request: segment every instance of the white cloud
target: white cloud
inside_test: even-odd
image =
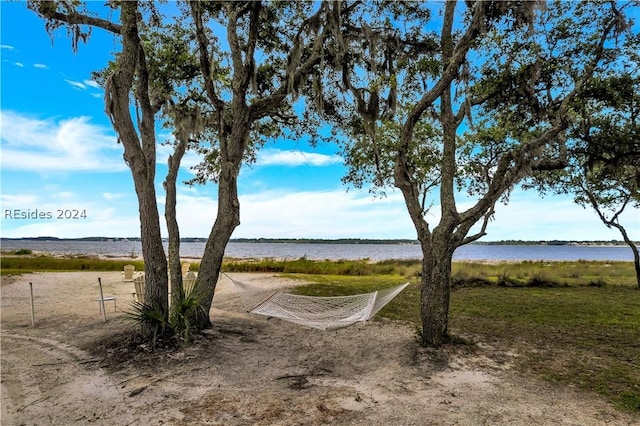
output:
[[[336,164],[340,164],[344,161],[340,156],[320,154],[311,152],[293,151],[286,151],[275,149],[266,149],[259,152],[257,161],[255,166],[284,166],[288,167],[303,166],[324,166]],[[193,175],[192,167],[197,166],[202,160],[202,156],[191,150],[186,152],[181,161],[181,169],[187,171]],[[158,145],[157,152],[157,160],[158,164],[166,165],[169,156],[173,154],[173,146],[169,144]],[[164,136],[166,140],[173,140],[173,135],[158,135]],[[247,167],[252,167],[252,164]]]
[[[90,88],[97,89],[102,89],[100,85],[96,82],[92,80],[84,80],[81,82],[68,79],[63,80],[76,89],[82,90],[86,90]],[[91,96],[98,98],[103,97],[102,93],[91,93]]]
[[[10,45],[8,45],[2,44],[1,46],[0,44],[0,49],[4,49],[11,50],[13,51],[16,48]]]
[[[305,192],[271,191],[241,196],[241,223],[233,237],[332,238],[416,238],[415,230],[410,220],[403,198],[397,190],[389,191],[386,198],[374,199],[364,190],[346,192],[341,188],[333,191]],[[617,230],[605,228],[594,212],[576,205],[568,198],[540,198],[535,195],[519,196],[513,193],[511,205],[497,205],[495,219],[488,225],[486,241],[511,239],[518,240],[621,240],[621,235]],[[640,240],[639,210],[628,210],[620,219],[633,239]],[[440,206],[434,204],[427,217],[431,230],[438,223],[440,216]],[[216,213],[213,202],[207,209],[210,217]],[[201,199],[194,206],[203,204]],[[466,207],[460,202],[459,209]],[[194,208],[189,217],[193,217]]]
[[[15,220],[12,222],[20,222],[19,226],[12,229],[7,230],[5,226],[8,221],[4,221],[3,226],[3,236],[10,238],[19,238],[27,236],[31,237],[40,236],[51,236],[61,238],[79,238],[91,236],[129,237],[140,235],[140,230],[139,221],[137,216],[117,216],[114,211],[108,215],[92,216],[91,211],[87,210],[87,218],[73,219],[58,219],[54,218],[45,220],[30,221],[24,220]]]
[[[44,64],[37,63],[33,65],[35,66],[33,67],[42,69],[46,69],[50,68],[48,66]]]
[[[116,143],[116,139],[108,129],[91,124],[88,117],[79,117],[61,120],[40,120],[9,111],[2,111],[0,115],[1,125],[2,155],[1,163],[3,168],[14,170],[43,171],[66,171],[77,170],[114,172],[125,170],[126,166],[121,157],[122,147]]]
[[[72,192],[66,191],[62,191],[54,194],[54,198],[58,199],[69,200],[74,199],[76,195]]]
[[[106,192],[102,194],[104,199],[108,201],[112,201],[127,197],[128,195],[129,194],[121,193],[112,193]]]
[[[484,239],[488,241],[495,240],[595,240],[621,240],[622,236],[617,229],[608,229],[600,220],[594,210],[581,208],[568,197],[542,198],[520,197],[513,197],[508,205],[497,205],[494,221],[490,223],[487,231],[488,235]],[[629,233],[631,238],[636,240],[640,240],[640,230],[638,218],[640,213],[637,209],[628,209],[620,220]]]
[[[414,238],[415,233],[399,195],[393,194],[385,199],[372,199],[370,195],[363,192],[347,192],[343,189],[314,192],[310,191],[294,192],[283,190],[274,190],[257,194],[240,195],[241,224],[235,231],[232,237],[329,238]],[[203,237],[208,235],[215,220],[217,212],[217,203],[212,198],[185,194],[181,191],[178,198],[178,218],[181,228],[181,235]]]
[[[4,203],[5,198],[3,194],[2,229],[2,236],[10,238],[49,236],[64,238],[75,238],[91,236],[109,236],[126,237],[140,235],[140,228],[137,209],[133,204],[120,204],[116,206],[109,202],[93,201],[86,200],[80,193],[68,193],[65,198],[59,198],[59,194],[49,194],[52,196],[21,200],[14,196],[14,202],[10,205]],[[13,209],[12,217],[6,217],[6,209]]]
[[[280,195],[271,192],[267,198],[261,195],[244,197],[244,210],[241,214],[243,223],[238,230],[238,236],[256,236],[298,238],[302,237],[331,238],[353,237],[358,238],[414,238],[415,233],[405,209],[395,194],[385,199],[372,199],[370,195],[354,192],[348,193],[341,189],[332,191],[318,192],[302,192]]]
[[[234,232],[233,237],[318,238],[388,238],[415,239],[415,231],[399,191],[390,191],[387,198],[375,199],[365,190],[346,192],[343,188],[321,191],[294,191],[283,188],[273,188],[267,191],[240,195],[241,224]],[[135,198],[132,193],[116,192],[102,192],[100,198],[89,201],[78,193],[60,199],[58,191],[52,191],[49,197],[24,194],[1,194],[3,214],[5,209],[52,211],[59,209],[83,209],[88,217],[78,220],[40,220],[36,221],[2,220],[2,236],[13,237],[50,235],[61,237],[83,237],[100,235],[118,237],[137,236],[140,231]],[[511,204],[497,206],[495,220],[490,223],[485,241],[513,239],[518,240],[621,240],[620,234],[615,230],[608,230],[591,210],[579,208],[568,198],[542,199],[532,196],[520,196],[514,192]],[[201,188],[195,189],[180,186],[178,190],[178,218],[182,237],[207,237],[217,216],[217,201]],[[639,241],[638,210],[632,210],[622,218],[632,238]],[[434,205],[428,218],[432,229],[437,224],[440,206]],[[163,216],[164,200],[162,192],[158,192],[161,224],[164,237],[166,232]],[[460,201],[459,208],[465,208],[465,203]]]
[[[20,62],[14,62],[13,64],[16,66],[20,67],[24,67],[24,64]]]
[[[73,87],[79,89],[85,90],[88,87],[83,83],[67,79],[63,80]]]
[[[257,193],[240,195],[241,224],[233,234],[233,238],[355,238],[416,239],[416,233],[400,192],[396,190],[389,191],[386,198],[372,198],[367,189],[347,192],[344,188],[322,191],[294,191],[284,188],[274,189]],[[523,196],[513,193],[511,205],[497,205],[495,219],[490,223],[483,241],[509,240],[621,240],[619,232],[605,227],[591,210],[581,208],[567,198],[538,198],[536,194]],[[178,197],[178,219],[182,236],[203,237],[208,236],[217,214],[217,201],[209,196],[197,195],[193,188],[180,187]],[[640,240],[640,210],[629,210],[621,219],[632,239]],[[426,218],[432,230],[440,219],[440,205],[434,205]],[[460,201],[459,210],[469,206]]]
[[[35,204],[39,200],[38,196],[31,194],[14,194],[0,193],[0,203],[3,208],[13,208],[16,206],[30,206]]]
[[[303,165],[322,166],[337,164],[341,164],[343,160],[340,156],[334,155],[328,155],[310,152],[306,152],[295,150],[286,151],[277,149],[266,149],[258,153],[257,165],[280,166],[299,166]]]
[[[94,88],[101,89],[101,87],[96,81],[92,80],[84,80],[83,82],[86,86]]]
[[[38,201],[39,197],[35,195],[31,194],[20,194],[16,195],[12,194],[2,193],[0,195],[0,199],[3,204],[24,203],[34,203]]]

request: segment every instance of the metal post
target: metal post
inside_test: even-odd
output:
[[[35,327],[35,318],[34,303],[33,290],[33,286],[32,282],[29,282],[30,288],[30,292],[31,312],[31,319],[32,327]]]
[[[106,315],[106,311],[105,307],[103,294],[101,282],[101,278],[99,276],[98,279],[100,294],[100,305],[102,310],[104,321],[105,323],[107,320]]]

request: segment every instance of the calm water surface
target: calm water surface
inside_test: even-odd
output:
[[[367,259],[376,261],[390,259],[421,259],[420,245],[415,244],[315,244],[279,243],[232,243],[228,244],[225,255],[231,258],[247,259],[256,258],[295,259],[303,257],[314,260]],[[520,246],[508,245],[466,245],[455,251],[454,260],[477,260],[500,261],[525,260],[553,260],[558,261],[589,260],[633,261],[632,250],[627,246],[571,246],[525,245]],[[53,253],[99,255],[121,257],[142,255],[140,242],[116,241],[111,242],[69,241],[47,241],[13,240],[2,242],[2,250],[16,250],[21,248]],[[199,258],[203,254],[205,243],[199,242],[181,243],[181,252],[183,257]]]

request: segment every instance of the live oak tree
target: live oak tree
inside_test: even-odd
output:
[[[124,149],[124,160],[131,170],[139,207],[142,253],[145,263],[146,286],[145,303],[160,314],[161,318],[168,319],[168,286],[167,261],[162,242],[160,223],[155,185],[157,145],[156,134],[156,116],[160,106],[153,103],[150,93],[148,60],[140,38],[141,15],[137,2],[119,2],[119,22],[104,19],[87,11],[85,5],[68,1],[55,2],[29,2],[28,6],[45,19],[47,31],[52,31],[66,25],[71,38],[74,50],[78,48],[79,41],[87,41],[93,28],[101,28],[120,38],[121,50],[114,58],[109,71],[104,77],[105,109]],[[151,336],[158,333],[158,324],[147,324],[143,330],[144,334]],[[130,96],[134,101],[135,109],[131,108]]]
[[[323,57],[326,15],[330,10],[324,2],[317,6],[306,2],[194,2],[188,4],[195,29],[201,70],[202,86],[212,108],[213,122],[211,128],[215,135],[215,143],[207,148],[201,148],[206,160],[200,165],[197,181],[213,179],[218,183],[218,212],[206,245],[194,291],[201,301],[201,309],[197,310],[193,319],[199,328],[209,326],[209,312],[222,262],[225,248],[234,230],[240,223],[240,208],[237,185],[240,168],[244,161],[253,159],[255,151],[269,137],[284,136],[284,129],[289,128],[295,133],[295,126],[300,124],[293,112],[292,104],[302,85],[315,72]],[[217,25],[223,27],[228,45],[228,70],[220,77],[221,70],[214,67],[217,51],[214,44],[216,37],[210,31]]]
[[[177,191],[178,177],[182,160],[187,150],[197,148],[199,141],[208,139],[211,133],[207,130],[211,113],[208,103],[198,83],[199,69],[197,50],[193,47],[194,35],[182,16],[176,16],[172,22],[165,23],[156,18],[154,25],[149,25],[143,35],[143,46],[147,52],[150,75],[149,84],[154,104],[160,105],[160,118],[162,127],[172,132],[173,140],[165,142],[174,148],[167,160],[167,172],[163,187],[165,191],[165,218],[168,234],[168,264],[173,318],[179,318],[183,313],[184,292],[180,253],[180,233],[177,217]]]
[[[573,194],[577,204],[593,208],[604,225],[617,230],[633,253],[637,284],[640,289],[640,256],[637,245],[627,230],[629,225],[638,227],[638,217],[632,218],[627,225],[621,220],[626,208],[640,207],[640,71],[637,54],[640,44],[636,38],[625,52],[624,48],[618,51],[618,59],[626,59],[615,74],[602,76],[586,85],[577,99],[575,110],[577,119],[569,131],[569,165],[554,176],[534,176],[535,185],[544,192],[551,190],[560,193]]]
[[[325,77],[314,83],[313,95],[318,114],[340,128],[344,136],[342,146],[349,170],[345,180],[361,187],[370,180],[382,192],[390,184],[401,191],[422,248],[421,305],[422,343],[437,347],[447,340],[452,257],[456,248],[485,236],[496,203],[507,198],[514,186],[536,171],[554,171],[567,165],[566,130],[573,118],[572,101],[597,70],[613,64],[616,37],[625,37],[628,27],[625,11],[614,2],[568,2],[470,1],[462,2],[342,2],[334,7],[337,15],[332,52]]]
[[[580,167],[572,169],[581,179],[576,181],[576,202],[582,205],[590,205],[596,212],[601,220],[607,227],[617,229],[633,253],[637,284],[640,289],[640,254],[637,246],[630,236],[620,218],[626,207],[632,206],[636,208],[640,207],[640,76],[637,61],[633,73],[609,78],[602,82],[591,87],[595,92],[591,97],[598,109],[592,113],[586,108],[584,119],[577,127],[575,136],[579,142],[574,149],[576,161],[572,165]],[[638,218],[632,219],[631,226],[638,226]],[[640,48],[640,43],[636,43],[634,49]]]
[[[32,2],[28,5],[45,19],[48,31],[67,24],[75,49],[80,41],[86,41],[93,27],[102,28],[120,37],[122,48],[103,75],[106,111],[124,147],[124,158],[131,170],[139,202],[142,248],[146,269],[146,285],[145,304],[159,314],[158,321],[148,327],[147,334],[154,335],[169,320],[167,262],[162,242],[155,188],[157,142],[156,131],[158,113],[162,115],[165,124],[173,128],[175,141],[165,185],[167,196],[165,213],[170,239],[169,249],[174,302],[180,302],[179,231],[176,216],[176,187],[179,164],[189,145],[205,157],[197,170],[196,184],[214,180],[218,190],[218,210],[204,253],[194,291],[199,304],[183,314],[190,325],[199,330],[210,325],[209,313],[226,246],[240,219],[237,181],[242,163],[255,157],[255,151],[266,138],[281,135],[288,126],[296,133],[295,123],[300,125],[292,111],[293,99],[300,87],[321,63],[326,31],[323,26],[329,9],[326,4],[290,2],[182,2],[175,17],[176,25],[168,25],[153,3],[124,2],[112,3],[119,13],[119,23],[93,16],[80,3],[60,1],[56,2]],[[220,49],[215,29],[219,29],[226,39],[228,50]],[[197,73],[191,63],[192,54],[197,58]],[[136,108],[131,109],[131,97]]]
[[[82,5],[64,2],[35,2],[29,6],[47,20],[47,29],[51,31],[66,23],[72,36],[73,46],[77,50],[79,40],[87,41],[92,27],[102,28],[122,38],[122,51],[115,54],[104,70],[94,72],[94,78],[105,87],[105,102],[106,110],[124,148],[124,157],[131,170],[139,202],[141,230],[142,254],[145,261],[145,299],[139,307],[145,314],[141,316],[142,334],[155,339],[159,333],[171,332],[168,298],[167,262],[162,241],[155,185],[157,148],[160,142],[155,132],[158,125],[170,129],[174,136],[173,151],[168,158],[168,171],[163,185],[165,192],[165,218],[169,235],[168,250],[169,274],[174,311],[178,315],[184,297],[180,261],[180,237],[176,214],[177,179],[181,161],[189,145],[194,145],[194,139],[206,135],[206,104],[206,99],[195,82],[200,71],[196,50],[191,45],[193,37],[178,16],[173,23],[165,23],[152,4],[142,8],[133,1],[121,6],[119,23],[100,19],[87,12]],[[131,95],[134,102],[134,109],[129,106]]]

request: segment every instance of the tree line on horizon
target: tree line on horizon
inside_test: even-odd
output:
[[[150,337],[167,330],[179,333],[185,323],[198,330],[211,326],[209,314],[226,246],[240,220],[237,181],[242,165],[255,161],[257,151],[269,140],[307,138],[313,144],[336,143],[348,167],[343,182],[361,188],[368,185],[381,197],[391,187],[401,192],[422,250],[421,296],[422,344],[436,347],[447,341],[452,256],[456,248],[485,237],[496,203],[505,202],[516,185],[540,192],[574,193],[577,204],[592,207],[606,226],[616,228],[632,250],[640,287],[640,257],[619,217],[626,207],[639,205],[640,154],[637,123],[640,101],[639,37],[631,21],[639,2],[452,1],[439,3],[406,1],[246,2],[181,1],[170,4],[129,1],[88,8],[86,3],[62,0],[53,2],[28,1],[27,6],[42,18],[48,31],[66,27],[74,50],[88,42],[93,29],[110,32],[120,48],[93,78],[105,89],[105,109],[122,145],[139,201],[142,253],[147,266],[144,308],[159,320],[144,322],[143,335]],[[216,183],[218,190],[217,214],[207,241],[193,294],[184,294],[180,269],[180,232],[176,217],[178,170],[186,151],[197,152],[202,160],[189,184]],[[161,142],[173,146],[163,187],[166,197],[164,216],[169,234],[168,254],[164,250],[156,192],[157,148]],[[157,129],[171,129],[173,140],[159,141]],[[473,201],[460,203],[460,192]]]
[[[320,238],[246,238],[230,238],[229,243],[286,243],[309,244],[419,244],[419,240],[405,239],[383,239],[349,238],[326,239]],[[622,240],[497,240],[495,241],[476,241],[469,244],[484,245],[547,245],[554,246],[578,244],[591,245],[605,245],[624,246],[628,244]],[[51,237],[42,236],[44,237],[34,237],[12,238],[0,237],[0,242],[4,240],[9,241],[84,241],[99,242],[122,241],[141,241],[140,237],[81,237],[73,238]],[[181,237],[179,242],[207,242],[207,237]],[[635,244],[640,244],[638,240]]]

